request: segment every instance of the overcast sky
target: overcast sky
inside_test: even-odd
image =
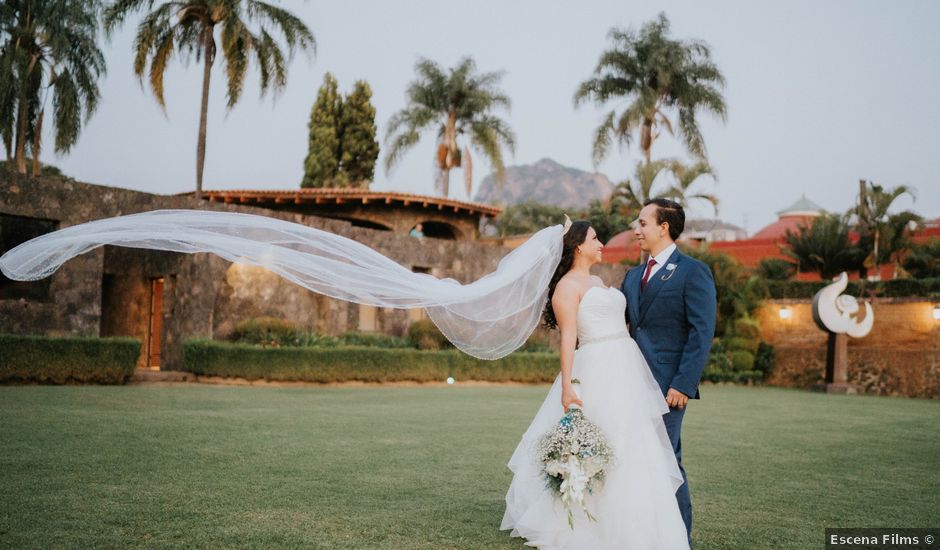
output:
[[[712,45],[712,57],[726,76],[727,124],[705,114],[700,116],[709,156],[720,178],[698,188],[716,193],[722,202],[719,217],[754,232],[777,218],[775,212],[805,195],[825,208],[842,211],[852,203],[860,177],[890,186],[904,184],[918,188],[917,202],[905,198],[898,204],[932,218],[940,216],[940,32],[940,1],[690,1],[686,2],[612,1],[480,1],[468,3],[395,0],[299,1],[280,2],[309,24],[319,44],[315,57],[297,56],[290,67],[287,90],[276,100],[258,98],[257,72],[251,67],[242,101],[226,114],[222,62],[213,70],[204,189],[286,189],[299,187],[306,153],[309,112],[325,72],[332,72],[346,93],[357,79],[367,79],[373,90],[381,142],[389,116],[405,105],[405,90],[419,55],[450,67],[466,54],[474,57],[481,71],[506,71],[501,86],[513,101],[511,112],[502,114],[517,135],[517,152],[506,164],[529,164],[546,157],[582,170],[592,170],[591,139],[603,110],[571,103],[575,88],[592,73],[612,26],[638,27],[664,10],[671,21],[673,37],[702,39]],[[69,155],[53,158],[50,144],[46,158],[80,181],[168,194],[192,190],[195,185],[195,154],[202,70],[174,62],[166,76],[166,117],[132,72],[132,44],[138,15],[103,46],[109,73],[101,82],[102,103]],[[390,173],[379,167],[372,189],[433,194],[433,135],[429,135]],[[636,150],[615,151],[598,169],[616,181],[630,176],[639,154]],[[667,136],[654,143],[653,158],[684,154]],[[460,171],[452,175],[452,198],[465,199]],[[476,155],[475,186],[490,170]],[[710,213],[697,207],[691,217]]]

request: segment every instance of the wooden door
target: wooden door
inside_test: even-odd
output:
[[[163,277],[151,279],[151,293],[149,319],[148,350],[148,359],[147,364],[149,368],[159,369],[160,365],[160,348],[162,332],[162,309],[163,287],[164,280]]]

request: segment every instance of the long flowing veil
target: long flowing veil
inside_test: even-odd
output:
[[[443,334],[463,352],[482,359],[499,359],[521,346],[538,324],[547,296],[548,286],[562,253],[562,224],[544,228],[501,259],[495,271],[469,284],[411,271],[369,247],[348,238],[310,227],[259,215],[197,210],[157,210],[143,213],[103,219],[67,227],[20,244],[0,257],[0,269],[10,280],[37,280],[52,275],[65,261],[103,245],[111,245],[189,253],[212,253],[230,261],[263,267],[309,290],[345,301],[390,308],[424,308]]]

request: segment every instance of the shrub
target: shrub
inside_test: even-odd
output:
[[[558,354],[536,353],[515,353],[496,361],[479,360],[454,349],[434,351],[360,347],[318,348],[264,348],[250,345],[226,343],[203,339],[195,339],[184,342],[184,370],[198,374],[253,379],[306,381],[322,383],[352,381],[375,382],[415,381],[420,382],[443,381],[450,375],[458,380],[507,381],[538,383],[552,382],[560,371]]]
[[[452,348],[453,346],[440,331],[436,325],[429,319],[423,319],[414,322],[409,326],[408,335],[408,340],[417,348],[423,350],[437,350],[441,349]]]
[[[730,351],[729,355],[731,360],[733,371],[738,372],[751,371],[754,369],[755,355],[749,351],[741,350]]]
[[[550,344],[548,336],[533,332],[526,341],[517,351],[532,353],[553,353],[554,351]]]
[[[406,338],[378,333],[371,333],[355,331],[349,331],[339,336],[338,340],[342,345],[387,348],[413,348],[414,346],[412,342]]]
[[[729,351],[747,351],[755,355],[759,346],[759,340],[739,337],[731,337],[729,338],[724,338],[725,348]]]
[[[845,293],[857,297],[865,297],[871,295],[876,295],[880,297],[924,297],[930,299],[935,299],[940,296],[940,278],[929,278],[927,279],[895,279],[883,281],[849,281]],[[828,285],[831,281],[765,281],[769,299],[811,299],[819,290]]]
[[[761,341],[755,356],[754,365],[754,369],[764,374],[765,378],[770,375],[773,370],[775,363],[775,350],[773,346],[767,342]]]
[[[940,240],[932,237],[929,241],[912,245],[902,264],[903,268],[914,277],[919,279],[936,278],[940,277]]]
[[[277,346],[284,345],[303,345],[304,333],[298,326],[286,320],[272,317],[259,317],[243,320],[237,325],[232,338],[239,342],[254,344]]]
[[[122,384],[132,377],[141,349],[141,342],[133,338],[61,337],[27,336],[0,334],[0,382],[33,382],[59,384],[78,382],[83,383]]]
[[[741,318],[734,321],[734,335],[742,338],[751,339],[760,339],[760,326],[756,319],[749,318]]]
[[[792,263],[786,260],[778,258],[763,258],[760,262],[756,271],[757,275],[763,279],[768,280],[788,280],[796,273],[796,266]]]

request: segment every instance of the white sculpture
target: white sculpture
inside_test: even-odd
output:
[[[813,299],[813,318],[820,329],[837,334],[844,334],[856,338],[865,337],[873,327],[873,309],[869,301],[864,302],[865,309],[864,316],[860,315],[860,309],[857,298],[840,294],[846,289],[848,281],[846,272],[842,272],[836,281],[817,292]]]

